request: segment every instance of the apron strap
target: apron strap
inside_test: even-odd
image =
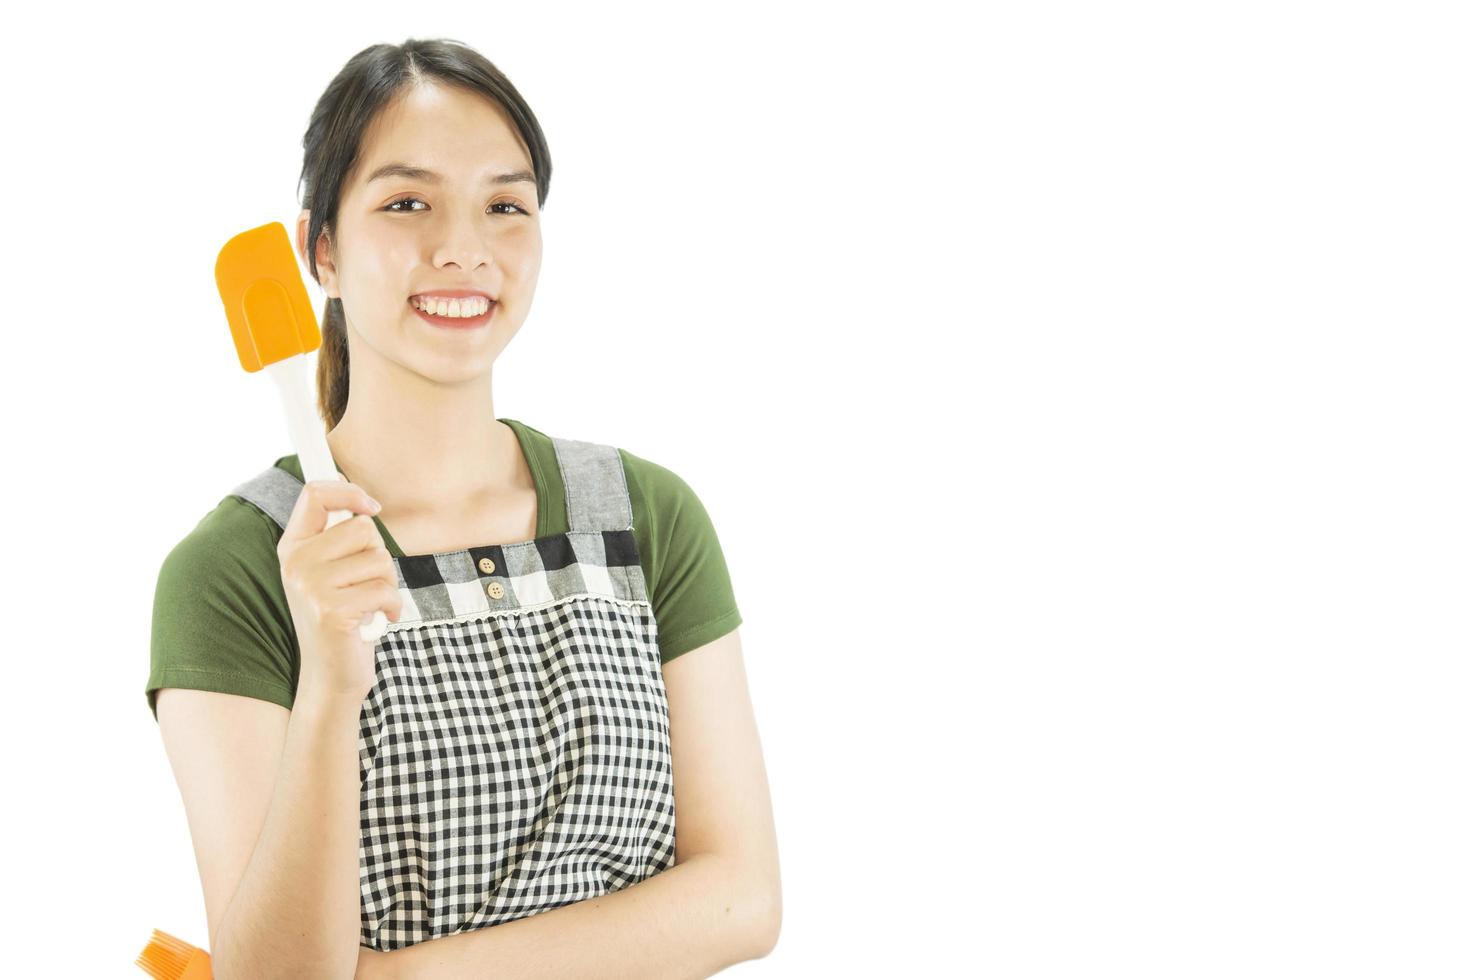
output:
[[[283,531],[288,524],[296,501],[305,484],[286,471],[273,465],[256,476],[242,483],[230,491],[230,495],[239,497],[253,504],[276,522]]]
[[[621,456],[615,446],[558,437],[551,437],[565,485],[568,524],[570,532],[631,530],[633,526],[632,507]]]

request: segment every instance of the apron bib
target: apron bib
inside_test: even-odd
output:
[[[620,456],[614,446],[553,438],[565,485],[569,531],[523,542],[394,559],[403,606],[400,622],[390,622],[375,651],[377,680],[364,701],[359,724],[361,945],[383,951],[493,925],[616,891],[673,866],[676,848],[669,720],[657,635],[632,526],[632,507]],[[274,465],[233,491],[286,527],[303,483]]]

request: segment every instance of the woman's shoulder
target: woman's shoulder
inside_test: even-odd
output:
[[[192,688],[261,698],[290,707],[297,659],[295,635],[281,581],[277,547],[281,531],[272,519],[250,502],[230,492],[220,499],[171,547],[158,569],[152,614],[150,668],[146,692],[150,709],[156,713],[156,692],[163,687]]]
[[[619,447],[639,532],[639,546],[660,633],[661,658],[664,663],[737,627],[742,622],[733,590],[730,572],[713,518],[699,494],[675,467]]]
[[[282,531],[275,521],[255,504],[233,493],[224,496],[172,545],[163,562],[161,581],[177,588],[197,587],[206,582],[216,583],[244,576],[257,580],[278,574],[278,544]]]
[[[277,458],[273,463],[238,481],[173,544],[164,560],[164,579],[180,586],[207,581],[221,582],[220,573],[230,573],[225,579],[245,574],[256,580],[278,577],[278,544],[284,529],[278,518],[282,514],[288,515],[293,502],[292,490],[299,487],[299,464],[294,456]]]
[[[688,482],[674,469],[668,465],[619,446],[618,450],[629,485],[629,491],[639,496],[648,511],[672,521],[682,511],[692,508],[702,509],[702,503]]]

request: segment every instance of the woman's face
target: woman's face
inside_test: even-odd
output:
[[[324,237],[316,243],[319,280],[328,297],[341,297],[354,364],[364,355],[363,347],[426,377],[452,383],[483,374],[516,333],[528,311],[538,276],[542,252],[540,217],[529,157],[503,110],[491,99],[453,87],[431,84],[412,87],[379,113],[365,134],[359,157],[344,186],[332,248]],[[479,290],[496,299],[487,325],[451,330],[431,324],[414,311],[409,298],[441,290]],[[394,163],[439,175],[378,173]],[[304,210],[298,221],[298,247],[303,247],[310,213]]]

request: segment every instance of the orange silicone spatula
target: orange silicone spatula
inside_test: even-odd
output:
[[[272,222],[235,235],[221,248],[214,272],[241,365],[248,373],[266,369],[278,385],[293,444],[306,481],[341,479],[330,452],[322,422],[314,410],[307,354],[321,347],[321,333],[284,224]],[[386,616],[382,609],[364,618],[359,630],[363,641],[374,644],[386,630]],[[327,528],[353,515],[350,509],[329,512]]]

